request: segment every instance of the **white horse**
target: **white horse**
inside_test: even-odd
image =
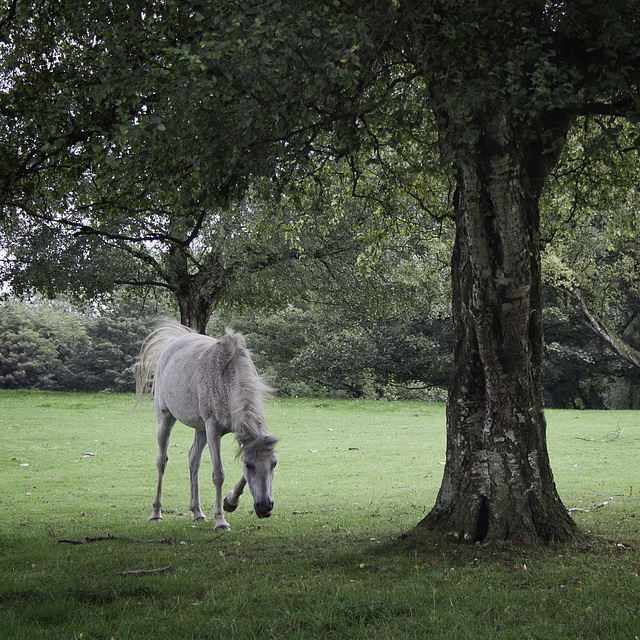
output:
[[[243,461],[243,476],[224,500],[224,511],[235,511],[247,482],[254,501],[255,514],[260,518],[270,517],[274,505],[271,495],[273,475],[277,462],[274,449],[277,439],[268,435],[262,412],[263,402],[272,390],[257,373],[242,335],[228,330],[226,335],[218,340],[197,333],[172,320],[165,320],[145,339],[136,368],[136,394],[139,402],[142,393],[154,391],[158,446],[157,465],[158,476],[151,520],[162,520],[161,499],[163,477],[168,460],[167,450],[171,431],[177,420],[195,429],[195,438],[189,453],[191,488],[191,509],[194,520],[207,520],[200,507],[199,486],[199,470],[205,445],[209,445],[213,469],[213,482],[216,494],[214,513],[216,530],[230,530],[223,512],[222,489],[225,477],[220,446],[222,436],[230,432],[236,436]]]

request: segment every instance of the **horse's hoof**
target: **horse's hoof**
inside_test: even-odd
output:
[[[163,519],[161,515],[153,515],[148,519],[151,521],[162,521]]]
[[[214,530],[217,531],[230,531],[230,525],[227,523],[223,523],[225,524],[220,524],[216,525]]]
[[[205,515],[201,514],[202,515],[194,515],[193,517],[193,521],[207,521],[207,519]]]
[[[229,503],[226,497],[225,496],[223,503],[223,509],[227,512],[232,512],[236,510],[238,506],[238,504],[233,505]]]

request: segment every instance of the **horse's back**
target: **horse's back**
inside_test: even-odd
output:
[[[195,428],[203,428],[205,421],[215,413],[219,422],[222,418],[224,411],[225,391],[223,372],[225,354],[221,342],[213,338],[199,334],[186,334],[169,343],[160,356],[157,367],[155,381],[156,409],[170,412],[177,420]]]

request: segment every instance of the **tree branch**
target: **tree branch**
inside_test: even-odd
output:
[[[559,289],[569,295],[570,298],[575,304],[582,317],[583,323],[590,329],[619,357],[624,361],[633,366],[640,368],[640,351],[630,345],[612,328],[600,318],[593,313],[589,308],[581,294],[578,290],[574,290],[560,286]]]
[[[627,100],[621,100],[613,102],[587,102],[577,106],[571,110],[572,114],[578,116],[588,116],[592,115],[613,116],[626,117],[632,111],[637,110],[637,105],[632,98]]]

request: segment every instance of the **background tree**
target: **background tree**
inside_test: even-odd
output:
[[[2,262],[2,277],[18,295],[34,290],[51,297],[61,293],[71,293],[84,300],[110,292],[119,287],[139,288],[143,291],[153,288],[167,291],[178,307],[183,324],[203,333],[211,314],[222,297],[229,294],[234,283],[278,262],[292,259],[295,255],[286,244],[265,236],[256,237],[254,217],[247,208],[230,207],[222,214],[202,212],[194,219],[166,211],[162,214],[139,210],[106,217],[89,217],[84,213],[67,212],[63,215],[52,214],[34,221],[20,214],[12,232],[3,234],[9,249]]]
[[[277,3],[256,6],[200,2],[187,9],[150,1],[124,6],[83,7],[81,16],[69,2],[62,7],[39,5],[8,6],[5,21],[8,27],[2,47],[5,91],[0,98],[7,162],[0,200],[7,219],[4,225],[4,276],[18,293],[33,288],[50,296],[74,290],[87,298],[121,285],[166,288],[176,297],[183,322],[201,332],[220,299],[237,283],[278,262],[290,260],[306,249],[306,257],[346,252],[346,235],[331,234],[336,247],[329,247],[329,234],[316,225],[293,223],[298,232],[276,235],[265,224],[257,233],[255,210],[267,208],[247,199],[248,189],[266,175],[280,185],[309,163],[306,157],[320,131],[318,106],[306,94],[305,77],[313,85],[320,77],[331,95],[353,85],[353,74],[327,73],[336,62],[354,55],[353,32],[334,30],[327,46],[319,44],[318,26],[334,18],[332,10],[291,12]],[[291,224],[290,211],[283,205],[284,215],[270,207],[268,213]],[[349,224],[357,225],[362,236],[366,221],[360,216]],[[347,153],[334,147],[323,150],[323,156]],[[301,51],[312,46],[314,57],[307,61]],[[273,198],[274,187],[266,187],[261,197]],[[294,197],[299,209],[315,208]],[[31,100],[38,103],[34,112],[26,107]]]
[[[45,301],[38,299],[30,303],[7,301],[0,304],[0,333],[2,340],[0,347],[0,387],[72,391],[92,391],[131,392],[134,386],[133,365],[138,356],[141,344],[153,325],[158,308],[153,305],[143,307],[138,301],[119,298],[111,310],[103,309],[99,315],[93,310],[82,312],[63,301]]]
[[[290,303],[282,309],[239,310],[223,305],[212,322],[213,332],[220,331],[226,325],[234,326],[248,334],[257,364],[270,376],[280,392],[292,395],[330,395],[364,397],[442,399],[448,381],[451,362],[450,288],[449,271],[451,228],[439,229],[440,237],[425,234],[423,245],[415,237],[409,241],[398,236],[380,243],[385,249],[364,263],[354,266],[344,262],[326,265],[318,262],[305,266],[295,290],[290,292]]]
[[[23,318],[15,313],[13,309],[6,309],[1,318],[0,339],[0,387],[9,389],[20,388],[47,388],[52,376],[51,364],[54,359],[55,349],[51,344],[41,341],[37,332],[23,322]]]
[[[636,131],[623,118],[601,116],[579,121],[571,133],[561,162],[553,176],[554,186],[543,204],[545,215],[543,231],[548,240],[543,257],[545,280],[560,291],[586,327],[601,339],[621,360],[636,368],[640,367],[637,318],[639,258],[638,229],[640,222],[637,187],[637,171],[640,145]]]

